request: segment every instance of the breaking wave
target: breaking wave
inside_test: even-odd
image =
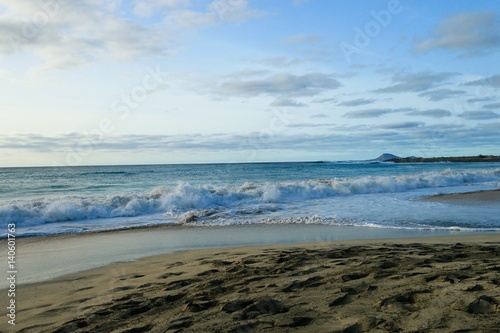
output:
[[[425,188],[433,188],[457,186],[476,183],[493,182],[500,182],[500,169],[455,171],[449,169],[441,172],[428,172],[395,176],[367,176],[352,178],[338,178],[303,181],[292,181],[257,183],[246,183],[241,185],[225,186],[208,185],[196,186],[182,182],[171,188],[157,188],[148,193],[130,193],[106,196],[68,196],[56,198],[6,202],[0,205],[0,224],[19,223],[23,226],[38,225],[47,223],[119,217],[134,217],[162,213],[185,219],[187,212],[232,209],[236,207],[243,208],[247,205],[258,205],[290,203],[294,201],[362,194],[402,192]],[[246,212],[245,208],[238,211]]]

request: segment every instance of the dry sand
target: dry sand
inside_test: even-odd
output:
[[[156,256],[129,263],[120,263],[69,275],[46,282],[19,286],[16,298],[18,306],[16,327],[8,326],[5,315],[0,325],[0,332],[125,332],[129,333],[152,332],[385,332],[500,332],[500,236],[496,234],[407,240],[359,241],[184,251],[172,254]],[[5,310],[5,299],[2,295],[1,306]]]

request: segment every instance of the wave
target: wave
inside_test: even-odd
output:
[[[94,172],[86,172],[80,173],[81,176],[98,175],[132,175],[136,174],[136,172],[120,171],[96,171]]]
[[[223,186],[208,185],[196,186],[182,182],[171,188],[158,188],[148,193],[128,193],[117,195],[84,197],[80,196],[69,196],[57,198],[7,202],[0,205],[0,225],[11,223],[23,223],[19,226],[27,226],[58,222],[121,217],[133,217],[161,213],[167,214],[175,218],[182,217],[182,221],[190,221],[190,216],[182,215],[192,211],[200,211],[202,216],[206,214],[211,215],[213,210],[230,210],[236,207],[249,207],[253,205],[284,204],[299,200],[305,200],[362,194],[402,192],[425,188],[434,188],[456,186],[467,184],[500,181],[500,169],[455,171],[449,169],[441,172],[429,172],[392,176],[367,176],[352,178],[340,178],[300,181],[290,181],[259,183],[246,183],[241,185]],[[264,208],[265,211],[277,208]],[[237,210],[245,212],[245,208]]]
[[[183,221],[184,225],[196,227],[213,226],[247,225],[250,224],[262,224],[266,225],[285,224],[326,225],[348,227],[358,227],[386,229],[430,231],[471,231],[498,232],[500,229],[497,224],[483,225],[480,227],[473,223],[462,223],[458,224],[447,221],[436,221],[433,223],[427,223],[420,221],[415,221],[404,225],[392,223],[383,223],[372,221],[362,221],[355,219],[336,216],[334,217],[308,216],[301,216],[299,217],[291,217],[267,218],[251,220],[241,219],[224,219],[196,221]]]

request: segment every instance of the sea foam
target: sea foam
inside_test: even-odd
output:
[[[186,182],[179,182],[176,186],[156,188],[146,193],[126,193],[104,196],[67,196],[56,198],[42,198],[33,200],[4,202],[0,207],[0,225],[11,223],[19,223],[21,227],[33,226],[47,223],[121,217],[134,217],[162,213],[185,220],[187,212],[203,211],[208,212],[236,209],[240,212],[252,211],[251,205],[281,204],[314,199],[365,194],[403,192],[426,188],[450,187],[489,182],[500,182],[500,168],[487,170],[464,170],[458,171],[449,169],[439,172],[428,172],[391,176],[365,176],[350,178],[339,178],[299,181],[289,181],[254,183],[246,183],[238,185],[192,185]],[[272,210],[277,208],[267,207]]]

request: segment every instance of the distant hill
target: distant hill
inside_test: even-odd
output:
[[[376,161],[382,161],[382,162],[396,159],[400,159],[401,158],[397,156],[389,153],[384,153],[377,158],[373,160]]]
[[[434,162],[500,162],[500,156],[488,155],[480,155],[476,156],[472,156],[450,157],[433,157],[429,158],[419,157],[396,157],[391,159],[385,160],[388,161],[398,163],[403,163]],[[381,157],[385,155],[384,153]]]

